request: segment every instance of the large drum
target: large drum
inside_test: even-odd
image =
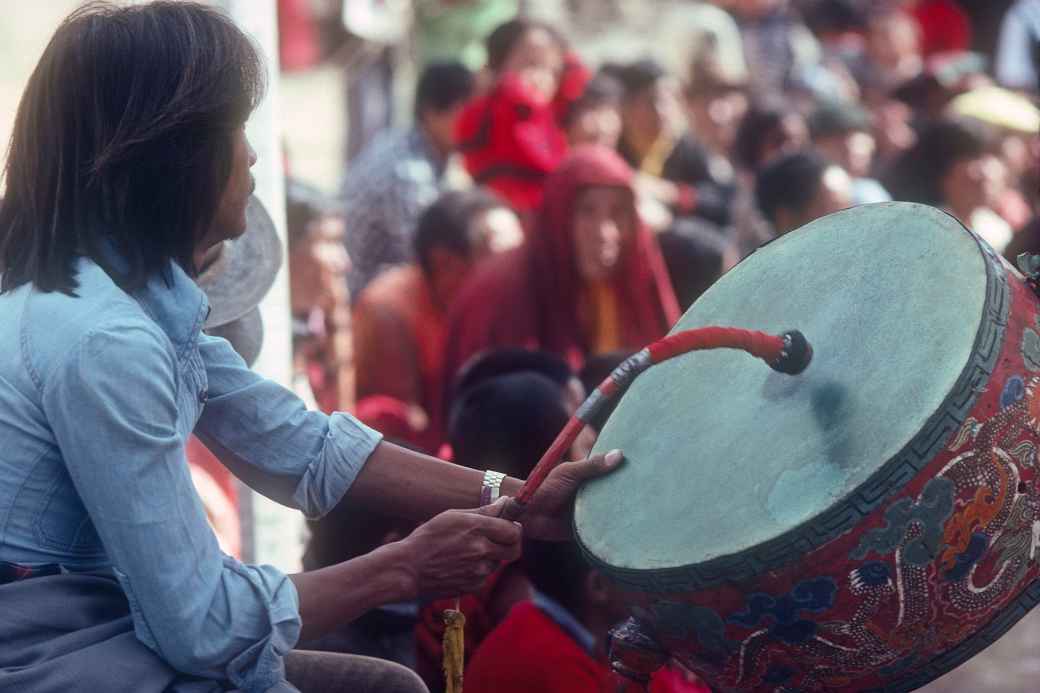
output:
[[[635,381],[602,431],[597,450],[624,449],[628,462],[616,473],[587,485],[576,500],[575,533],[590,562],[630,592],[632,614],[663,649],[722,691],[912,691],[967,660],[1009,630],[1040,598],[1040,493],[1036,452],[1040,441],[1040,303],[1021,275],[956,220],[930,207],[896,203],[856,208],[821,219],[762,248],[719,281],[683,316],[678,329],[720,324],[777,332],[800,329],[814,346],[814,360],[801,376],[783,376],[737,351],[696,352],[653,367]]]

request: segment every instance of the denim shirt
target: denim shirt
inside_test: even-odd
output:
[[[191,481],[183,448],[192,431],[238,476],[262,494],[316,518],[326,513],[343,497],[381,437],[348,415],[311,412],[288,390],[251,372],[226,341],[200,332],[209,307],[204,294],[178,266],[172,266],[170,283],[158,277],[133,297],[122,291],[99,266],[84,258],[78,262],[77,298],[59,292],[41,293],[28,284],[0,296],[0,561],[29,565],[56,562],[68,570],[111,569],[128,597],[137,637],[180,673],[229,681],[244,691],[263,691],[284,681],[283,657],[296,643],[300,630],[298,595],[287,576],[270,566],[247,566],[221,552]]]

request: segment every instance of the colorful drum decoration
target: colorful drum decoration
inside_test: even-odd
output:
[[[720,691],[910,691],[966,661],[1006,632],[1040,599],[1040,492],[1037,461],[1040,427],[1040,301],[1020,274],[953,218],[930,207],[894,202],[856,208],[823,218],[758,250],[713,286],[679,322],[677,330],[721,323],[777,333],[798,328],[814,347],[813,363],[799,376],[779,374],[734,350],[683,355],[649,369],[634,382],[601,432],[596,450],[623,449],[628,461],[618,472],[584,486],[575,505],[575,535],[591,563],[626,589],[638,631]]]

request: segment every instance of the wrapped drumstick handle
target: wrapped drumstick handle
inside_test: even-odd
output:
[[[611,373],[589,396],[570,420],[538,463],[516,496],[504,507],[501,517],[517,522],[522,516],[531,498],[551,471],[559,464],[582,430],[620,392],[624,391],[638,375],[651,366],[692,351],[725,348],[739,349],[763,360],[775,370],[795,376],[805,370],[812,358],[812,348],[802,333],[796,330],[777,335],[735,328],[719,327],[707,327],[675,333],[658,341],[629,358]]]

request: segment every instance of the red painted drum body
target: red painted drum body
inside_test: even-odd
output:
[[[739,354],[692,354],[653,368],[635,382],[603,430],[597,449],[625,449],[628,462],[618,473],[589,484],[578,496],[575,533],[589,560],[630,594],[631,613],[665,650],[721,691],[911,691],[966,661],[1009,630],[1040,598],[1040,303],[1019,273],[955,220],[931,208],[897,203],[853,209],[822,219],[759,250],[714,286],[677,327],[726,324],[773,332],[800,328],[814,346],[814,360],[803,376],[782,376]]]

